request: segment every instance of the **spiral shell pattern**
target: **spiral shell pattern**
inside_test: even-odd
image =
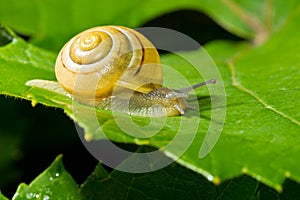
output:
[[[84,101],[91,99],[102,99],[110,96],[116,85],[141,92],[146,93],[161,86],[163,79],[159,55],[152,43],[141,34],[131,29],[119,26],[103,26],[89,29],[80,33],[65,44],[58,56],[56,62],[55,70],[58,81],[63,88],[78,99]]]

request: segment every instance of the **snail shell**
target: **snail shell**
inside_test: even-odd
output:
[[[111,96],[112,92],[116,85],[141,92],[146,93],[161,86],[163,80],[162,69],[160,63],[160,58],[158,53],[154,46],[141,34],[134,30],[118,26],[103,26],[89,29],[79,34],[70,40],[63,48],[60,52],[57,58],[55,70],[57,79],[60,84],[65,90],[73,95],[82,102],[95,98],[100,99]]]
[[[89,29],[80,33],[67,42],[58,55],[56,62],[55,71],[57,79],[62,88],[72,95],[74,99],[85,104],[98,107],[104,109],[111,109],[135,115],[160,117],[165,116],[179,115],[184,113],[186,106],[184,99],[187,95],[186,91],[181,92],[162,87],[163,77],[159,54],[151,42],[138,32],[128,28],[119,26],[102,26]],[[124,91],[131,91],[131,96],[127,98]],[[116,88],[118,88],[118,96],[115,95]]]

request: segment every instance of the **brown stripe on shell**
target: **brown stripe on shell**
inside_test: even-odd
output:
[[[143,44],[139,37],[134,33],[136,32],[134,32],[129,29],[126,29],[131,33],[133,34],[131,35],[135,35],[134,36],[138,41],[141,46],[142,53],[142,57],[140,62],[139,65],[138,69],[137,70],[134,74],[134,76],[138,75],[141,70],[144,63],[145,57],[144,59],[145,53],[145,49]]]

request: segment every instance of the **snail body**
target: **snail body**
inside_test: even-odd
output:
[[[186,108],[185,98],[188,96],[188,89],[176,90],[170,89],[162,86],[163,80],[162,68],[160,62],[160,58],[156,49],[150,41],[137,31],[125,27],[117,26],[102,26],[89,29],[80,33],[67,42],[60,52],[56,60],[55,71],[58,82],[62,88],[68,92],[74,99],[84,104],[98,107],[104,109],[109,109],[134,115],[159,117],[166,116],[183,115]],[[201,83],[202,86],[207,83]],[[196,87],[190,87],[190,90]]]

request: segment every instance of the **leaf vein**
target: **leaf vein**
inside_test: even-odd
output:
[[[300,122],[297,120],[278,110],[274,108],[270,105],[269,105],[262,99],[252,91],[241,85],[237,80],[236,75],[236,71],[232,60],[231,60],[227,62],[227,64],[231,73],[231,75],[232,85],[238,89],[250,95],[251,96],[264,106],[265,108],[270,110],[283,117],[287,119],[293,123],[299,126],[300,126]]]
[[[221,2],[226,6],[234,13],[238,16],[257,34],[254,39],[254,43],[256,44],[260,44],[262,43],[268,38],[269,34],[269,30],[254,16],[247,12],[247,11],[243,9],[233,1],[231,0],[222,0]]]

